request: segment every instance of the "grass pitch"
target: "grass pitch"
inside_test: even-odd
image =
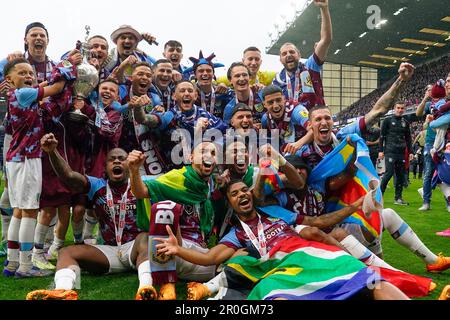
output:
[[[434,234],[450,227],[450,213],[447,212],[444,199],[440,190],[433,191],[432,210],[423,213],[417,210],[422,204],[422,200],[416,189],[421,187],[421,180],[412,179],[410,187],[404,190],[404,199],[409,202],[410,206],[393,206],[393,188],[391,183],[385,194],[385,207],[390,207],[399,213],[402,217],[413,229],[427,246],[435,253],[442,252],[448,256],[450,255],[450,238],[441,237]],[[79,295],[79,300],[133,300],[138,286],[137,273],[128,273],[112,275],[94,276],[82,272],[81,288]],[[431,274],[426,272],[425,265],[421,260],[408,250],[395,242],[385,230],[383,237],[383,246],[385,260],[394,267],[414,274],[432,278],[437,285],[436,290],[420,300],[436,300],[445,285],[450,284],[450,269],[440,274]],[[0,276],[0,300],[23,300],[28,292],[37,289],[45,289],[51,287],[54,277],[26,279],[11,279]],[[185,299],[186,285],[180,281],[177,286],[178,299]],[[67,246],[73,242],[70,227],[66,240]],[[0,263],[3,264],[5,258],[0,258]]]

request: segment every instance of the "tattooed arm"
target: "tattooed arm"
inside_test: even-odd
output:
[[[133,108],[133,112],[136,122],[147,126],[150,128],[156,128],[159,124],[160,120],[158,119],[160,118],[153,114],[146,114],[143,107],[146,105],[150,104],[150,99],[146,94],[145,96],[137,97],[133,97],[129,103],[129,107]]]
[[[394,82],[387,92],[382,95],[375,104],[373,108],[365,115],[365,119],[366,127],[371,127],[374,123],[378,122],[379,118],[388,112],[394,105],[401,91],[405,85],[411,78],[414,72],[414,66],[408,63],[401,63],[399,70],[399,75],[398,79]]]

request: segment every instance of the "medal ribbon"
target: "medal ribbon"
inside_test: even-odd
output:
[[[119,204],[119,222],[117,227],[115,216],[116,218],[116,209],[114,205],[113,195],[112,194],[111,189],[107,181],[106,192],[107,207],[109,208],[109,212],[114,224],[116,241],[120,251],[122,240],[122,236],[125,225],[126,210],[126,206],[128,199],[128,193],[130,186],[130,181],[128,180],[127,188],[124,193],[121,197]]]
[[[262,224],[260,215],[258,213],[258,227],[257,225],[258,233],[258,240],[250,228],[246,223],[239,219],[240,222],[244,230],[254,246],[258,251],[262,257],[266,255],[267,251],[266,243],[263,224]]]
[[[214,114],[214,112],[216,97],[215,92],[213,87],[211,87],[211,92],[210,96],[211,96],[210,106],[210,110],[208,110],[206,103],[206,96],[204,92],[202,91],[200,92],[201,96],[201,104],[202,108],[209,112],[209,113]]]
[[[300,70],[295,71],[295,84],[294,82],[295,88],[293,93],[292,88],[292,84],[290,78],[287,71],[286,72],[286,79],[288,95],[289,100],[291,104],[297,105],[299,100],[300,88]]]

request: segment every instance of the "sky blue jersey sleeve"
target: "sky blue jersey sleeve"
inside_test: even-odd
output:
[[[39,90],[38,88],[22,88],[20,89],[16,89],[16,90],[15,94],[20,107],[23,108],[28,108],[36,101],[37,101]]]
[[[295,108],[292,114],[291,123],[295,125],[302,126],[306,128],[307,125],[309,120],[309,113],[307,109],[301,104],[300,104],[295,107]]]
[[[94,197],[96,192],[107,185],[105,179],[102,179],[90,176],[86,176],[87,180],[88,179],[90,186],[88,193],[88,196],[89,200],[93,200]]]
[[[307,60],[306,59],[305,66],[309,69],[317,72],[321,72],[323,67],[316,61],[316,58],[314,54],[315,53],[311,54]]]

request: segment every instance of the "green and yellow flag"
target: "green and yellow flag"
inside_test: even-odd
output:
[[[137,224],[140,229],[148,231],[151,211],[151,204],[157,202],[169,200],[184,205],[200,205],[200,229],[205,235],[209,235],[212,229],[214,217],[214,212],[212,204],[209,198],[209,184],[199,176],[191,166],[186,166],[180,169],[173,170],[153,180],[144,181],[149,191],[150,199],[138,200],[137,207]]]

